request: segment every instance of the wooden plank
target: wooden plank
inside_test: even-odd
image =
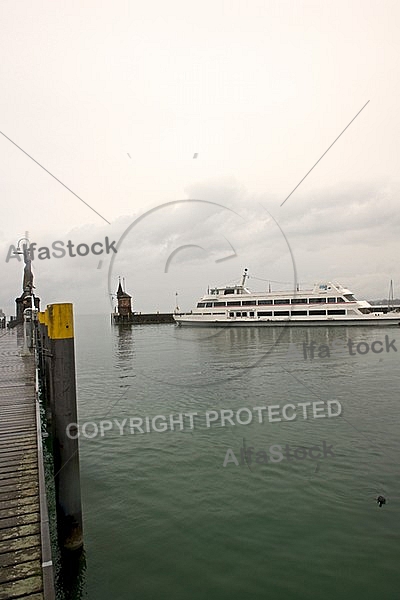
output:
[[[11,449],[16,450],[22,450],[25,448],[33,448],[35,444],[35,438],[27,431],[25,432],[16,432],[12,434],[7,434],[5,433],[1,434],[0,447],[3,450]]]
[[[33,501],[29,504],[13,506],[11,505],[0,510],[0,521],[18,518],[22,519],[26,516],[31,515],[39,515],[40,507],[39,503],[36,497],[34,496],[26,499]]]
[[[23,598],[26,598],[26,600],[46,600],[44,594],[44,592],[39,592],[41,593],[30,594],[29,596],[19,597],[18,596],[18,600],[23,600]]]
[[[22,464],[24,461],[29,462],[33,462],[36,458],[36,448],[29,448],[25,453],[21,450],[17,450],[11,451],[13,450],[5,451],[0,453],[0,467],[3,467],[9,464],[17,463]]]
[[[23,600],[23,598],[26,598],[26,600],[46,600],[44,594],[44,592],[39,592],[41,593],[30,594],[29,596],[19,597],[18,596],[18,600],[20,599]]]
[[[0,425],[0,434],[2,435],[2,439],[6,439],[9,437],[13,437],[22,436],[26,431],[28,437],[31,431],[31,424],[34,423],[34,415],[30,415],[28,419],[26,415],[21,419],[8,419],[3,417],[2,421],[2,425]],[[9,431],[12,426],[12,432]]]
[[[40,533],[40,526],[36,523],[30,523],[32,524],[23,525],[2,529],[0,529],[0,543],[9,540],[18,539],[22,537],[28,536],[35,535]]]
[[[9,463],[20,461],[18,462],[23,463],[35,462],[37,458],[37,449],[35,448],[15,449],[10,448],[8,451],[4,451],[0,456],[0,468],[8,462]]]
[[[19,475],[29,477],[35,480],[38,476],[38,470],[35,464],[29,465],[23,465],[16,468],[15,465],[9,466],[8,469],[0,469],[0,482],[10,478],[10,475],[18,476]]]
[[[19,550],[24,550],[29,548],[40,547],[40,535],[32,535],[30,536],[25,536],[21,538],[17,539],[10,540],[0,541],[0,554],[4,554]]]
[[[41,551],[40,546],[36,546],[28,549],[24,549],[7,553],[0,554],[0,564],[1,570],[8,566],[16,565],[36,559],[41,559]]]
[[[18,510],[22,511],[23,508],[31,506],[33,504],[37,504],[39,500],[35,494],[32,496],[17,498],[6,499],[0,503],[0,515],[5,511],[18,511]]]
[[[11,433],[9,432],[3,432],[1,437],[0,444],[2,446],[6,446],[10,441],[14,443],[22,444],[35,443],[36,437],[31,435],[31,428],[28,428],[24,431],[20,431],[16,430]],[[33,426],[34,424],[34,419],[32,419],[28,425]]]
[[[35,575],[41,575],[41,565],[40,560],[33,560],[22,563],[2,568],[0,572],[0,583],[8,582],[19,579]]]
[[[19,477],[15,474],[12,475],[12,478],[5,479],[0,481],[0,500],[5,500],[7,494],[15,489],[16,497],[23,495],[29,495],[30,490],[36,489],[38,485],[38,480],[30,476],[25,476],[22,471]]]
[[[9,517],[2,518],[1,513],[0,514],[0,536],[1,534],[1,529],[8,528],[16,527],[21,525],[25,525],[33,523],[37,523],[40,521],[39,506],[40,505],[36,505],[37,509],[27,513],[27,514],[19,514]]]
[[[35,439],[33,439],[31,435],[22,436],[22,440],[14,439],[19,436],[13,436],[13,439],[9,439],[9,436],[3,435],[0,444],[1,449],[6,451],[8,450],[12,450],[14,451],[27,449],[28,450],[36,448],[35,443]],[[12,442],[12,444],[9,443]]]
[[[24,489],[18,488],[15,489],[15,493],[16,494],[12,495],[11,490],[4,492],[0,493],[0,514],[3,510],[7,510],[13,507],[20,508],[26,504],[31,504],[34,502],[29,498],[34,498],[37,494],[37,490],[38,486],[37,482],[33,482],[28,486],[24,486]],[[1,486],[1,480],[0,483],[0,490],[2,489]],[[8,488],[11,486],[7,486]]]
[[[36,575],[29,577],[11,582],[3,583],[0,587],[0,600],[12,600],[18,598],[22,596],[28,596],[29,600],[29,594],[36,592],[41,592],[43,588],[42,583],[42,579],[41,575]]]
[[[9,464],[18,463],[18,464],[29,463],[35,462],[37,457],[36,450],[35,448],[28,448],[25,453],[21,450],[10,450],[7,452],[0,453],[0,468],[4,467]]]
[[[35,460],[26,461],[21,463],[21,460],[13,461],[9,461],[6,463],[0,464],[0,480],[4,479],[7,474],[11,473],[15,473],[17,474],[21,472],[25,472],[27,474],[33,474],[34,471],[38,472],[37,464]]]
[[[16,486],[23,486],[27,485],[28,486],[33,483],[37,482],[37,477],[33,476],[29,473],[23,472],[17,472],[10,474],[6,477],[2,479],[0,484],[1,486],[0,490],[11,485]]]
[[[10,443],[3,445],[5,446],[0,446],[0,455],[2,459],[6,458],[6,454],[14,455],[24,453],[25,450],[27,454],[37,450],[34,442],[30,442],[25,444],[19,442],[15,442],[14,444]]]

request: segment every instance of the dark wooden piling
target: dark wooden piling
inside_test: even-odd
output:
[[[54,436],[54,432],[52,429],[52,412],[51,401],[54,396],[52,392],[51,363],[52,358],[50,346],[50,341],[48,335],[48,315],[47,311],[38,313],[37,344],[39,359],[40,382],[42,394],[43,404],[46,414],[46,422],[50,431]]]
[[[76,385],[75,366],[74,333],[73,310],[71,303],[49,305],[46,312],[47,332],[49,347],[50,373],[49,390],[49,400],[52,422],[55,484],[59,535],[61,546],[68,550],[75,550],[83,547],[83,533],[79,460],[79,449],[77,436],[73,435],[72,425],[77,423]]]

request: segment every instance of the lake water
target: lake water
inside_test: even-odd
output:
[[[80,428],[88,422],[80,441],[86,567],[78,596],[95,600],[149,600],[168,598],[175,600],[274,599],[286,600],[399,598],[400,518],[399,427],[399,383],[400,331],[395,328],[281,328],[198,330],[167,325],[120,328],[110,326],[109,317],[79,317],[76,322],[76,341]],[[314,449],[315,458],[294,458],[293,449],[321,447],[325,441],[326,457]],[[277,447],[289,444],[292,460],[278,460]],[[327,416],[327,402],[333,400],[342,408],[340,416]],[[347,344],[350,338],[365,353],[351,356]],[[194,412],[192,429],[187,416],[181,432],[178,415]],[[220,423],[221,410],[231,411],[233,422]],[[262,424],[253,408],[272,405],[279,408],[261,412]],[[371,342],[382,341],[382,353],[372,353]],[[302,345],[315,342],[314,359]],[[103,423],[103,436],[94,434],[101,421],[112,422],[112,426]],[[383,494],[388,502],[379,509],[375,498]],[[129,423],[139,424],[143,419],[143,434]],[[206,411],[211,411],[215,421],[206,422]],[[154,431],[165,422],[169,428],[163,432]],[[173,431],[168,420],[171,413],[176,421]],[[232,460],[223,466],[227,454]]]

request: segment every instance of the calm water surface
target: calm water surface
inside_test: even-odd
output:
[[[192,431],[187,420],[184,430],[131,434],[127,425],[122,436],[116,428],[92,439],[81,437],[80,447],[86,557],[82,597],[97,600],[148,600],[168,598],[175,600],[273,599],[291,600],[400,598],[400,564],[399,382],[400,331],[396,329],[330,328],[193,330],[166,325],[112,328],[107,317],[78,317],[76,339],[80,423],[137,417],[199,412]],[[313,418],[311,412],[292,421],[269,422],[222,426],[217,422],[207,429],[204,417],[206,411],[283,404],[338,400],[344,410],[339,418]],[[310,447],[324,442],[333,447],[334,457],[239,465],[223,463],[229,448],[239,459],[242,445],[265,451],[273,444]],[[387,334],[399,351],[350,355],[346,344],[349,338],[358,343],[384,339]],[[317,344],[316,358],[303,357],[303,341]],[[318,358],[320,345],[336,348],[329,357]],[[381,493],[388,503],[380,509],[374,500]]]

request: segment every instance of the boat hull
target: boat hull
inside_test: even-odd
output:
[[[299,326],[303,327],[316,326],[369,326],[380,327],[385,326],[400,327],[400,312],[398,317],[383,317],[367,318],[369,317],[357,318],[325,319],[306,319],[267,320],[247,318],[240,319],[210,320],[199,319],[174,316],[176,324],[180,326],[201,327],[256,327]]]

